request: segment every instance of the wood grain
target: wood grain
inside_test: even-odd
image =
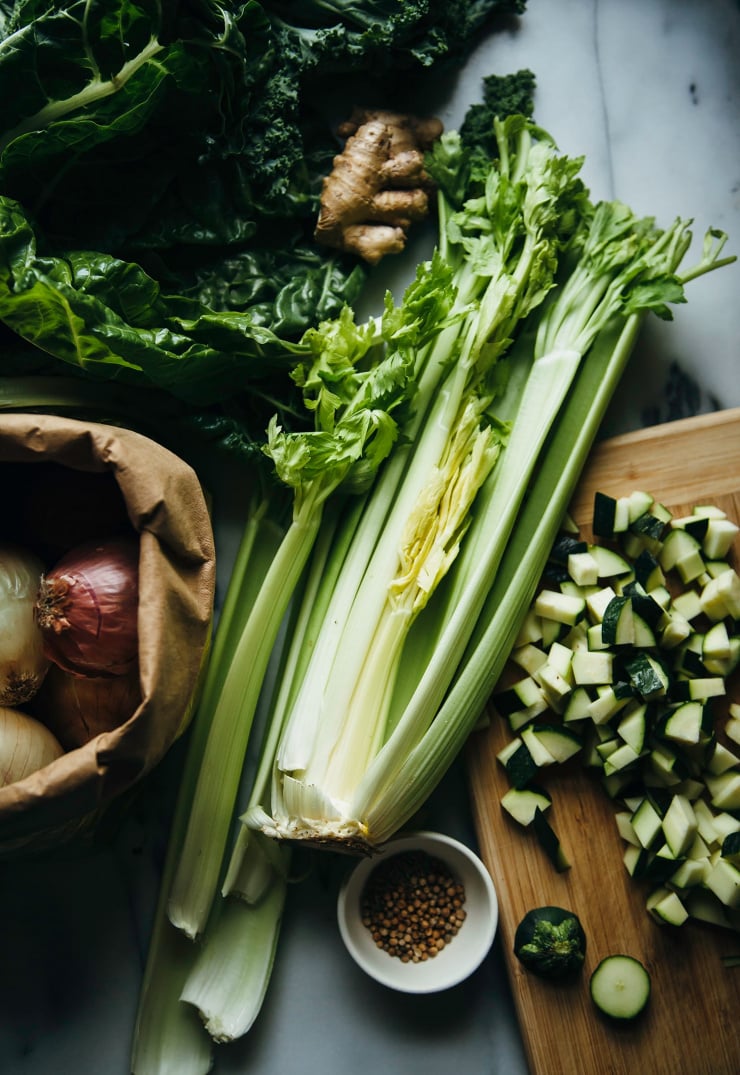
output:
[[[501,809],[500,800],[509,785],[495,754],[510,737],[506,724],[494,715],[488,728],[472,737],[467,759],[474,818],[482,854],[499,892],[501,937],[531,1075],[736,1075],[740,1070],[740,969],[723,968],[721,955],[740,952],[740,937],[730,931],[691,922],[678,929],[655,924],[645,911],[645,890],[629,877],[622,863],[623,846],[614,821],[614,806],[590,774],[573,761],[542,782],[553,794],[553,805],[548,815],[571,859],[572,869],[558,875],[532,834],[518,826]],[[618,496],[643,488],[680,515],[699,502],[720,504],[735,521],[740,520],[740,408],[668,424],[611,439],[595,447],[570,508],[579,525],[588,528],[596,489]],[[526,911],[542,904],[555,904],[577,911],[589,939],[583,977],[566,986],[545,982],[526,972],[512,954],[515,928]],[[652,993],[647,1012],[631,1025],[614,1025],[599,1016],[589,999],[588,977],[601,958],[616,951],[632,954],[644,962],[652,976]],[[732,698],[740,700],[737,675],[730,685]]]

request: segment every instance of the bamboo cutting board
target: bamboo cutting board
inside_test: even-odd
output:
[[[622,865],[623,844],[615,826],[613,805],[591,775],[574,762],[540,781],[554,796],[548,817],[570,857],[572,869],[558,875],[532,834],[516,825],[499,806],[508,783],[495,754],[510,738],[506,723],[494,714],[489,727],[472,738],[468,758],[473,811],[482,855],[497,887],[500,906],[500,932],[531,1075],[736,1075],[740,1070],[740,968],[724,968],[720,956],[740,953],[740,935],[692,921],[679,928],[656,925],[645,910],[646,889],[633,882]],[[618,496],[643,488],[678,514],[687,514],[695,503],[717,503],[735,522],[740,521],[740,408],[671,423],[614,438],[594,448],[570,509],[576,521],[587,531],[596,489]],[[550,903],[576,911],[588,937],[585,971],[579,981],[563,986],[541,980],[523,969],[512,952],[515,928],[528,909]],[[642,959],[652,977],[652,992],[648,1008],[635,1023],[616,1027],[600,1016],[589,998],[588,977],[601,958],[619,951]],[[736,673],[730,686],[732,699],[740,701],[740,684]],[[735,542],[734,557],[737,566],[740,542]]]

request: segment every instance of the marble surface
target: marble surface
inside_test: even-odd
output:
[[[697,250],[706,227],[715,226],[730,233],[729,251],[740,253],[740,12],[737,0],[531,0],[521,21],[485,40],[437,109],[448,127],[456,126],[485,74],[530,67],[538,77],[536,116],[567,153],[586,156],[583,174],[595,198],[619,198],[664,223],[677,216],[694,218]],[[176,749],[142,790],[133,810],[124,818],[112,817],[92,848],[39,863],[0,863],[1,972],[0,977],[0,1073],[13,1075],[127,1075],[130,1041],[164,843],[162,839],[179,758]],[[245,1040],[217,1052],[215,1071],[237,1075],[338,1075],[382,1071],[389,1075],[448,1075],[450,1070],[505,1075],[526,1075],[527,1070],[498,942],[480,969],[466,982],[443,995],[417,998],[393,994],[365,978],[342,948],[335,922],[335,897],[345,863],[331,858],[290,896],[275,974],[259,1021]],[[630,368],[608,414],[602,433],[625,431],[647,423],[740,404],[740,264],[694,282],[673,323],[647,325]],[[455,766],[418,821],[474,843],[462,766]],[[228,523],[217,525],[223,582],[232,549]],[[414,244],[395,269],[398,280],[421,251]]]

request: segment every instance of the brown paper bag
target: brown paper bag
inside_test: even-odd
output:
[[[152,769],[184,728],[209,642],[215,583],[215,553],[211,524],[203,492],[193,469],[161,445],[130,430],[55,416],[23,414],[0,415],[0,484],[4,474],[29,478],[25,489],[34,490],[33,480],[51,463],[85,473],[113,475],[129,521],[139,536],[139,667],[142,701],[126,722],[113,731],[105,732],[23,780],[0,789],[0,854],[55,844],[94,824],[102,808]],[[52,538],[65,527],[52,525],[39,539]],[[12,514],[6,500],[6,519],[0,518],[0,533]]]

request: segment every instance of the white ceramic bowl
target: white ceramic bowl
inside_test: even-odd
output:
[[[479,966],[491,948],[498,924],[498,904],[495,888],[485,865],[468,847],[447,835],[431,832],[406,833],[390,841],[378,852],[360,862],[349,875],[340,891],[338,901],[338,923],[341,936],[351,956],[366,973],[385,986],[407,993],[430,993],[447,989],[464,980]],[[361,900],[363,889],[372,872],[382,860],[398,853],[418,849],[444,862],[464,887],[466,916],[456,936],[434,957],[422,962],[404,962],[376,946],[369,929],[361,921]]]

